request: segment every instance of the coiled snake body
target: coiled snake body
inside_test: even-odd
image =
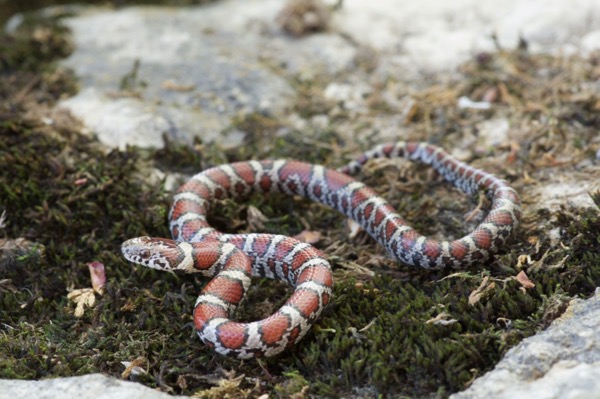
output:
[[[207,215],[214,202],[226,198],[243,198],[253,193],[281,192],[290,195],[300,195],[333,208],[353,219],[387,250],[389,255],[403,263],[426,268],[461,267],[485,260],[505,243],[517,226],[521,213],[519,196],[506,182],[454,159],[438,147],[424,143],[397,142],[378,146],[336,172],[322,166],[287,160],[241,162],[213,167],[194,176],[177,191],[169,216],[173,240],[145,237],[134,238],[123,243],[122,252],[128,260],[154,269],[199,272],[213,278],[204,288],[197,300],[194,312],[194,321],[200,339],[221,354],[244,358],[276,355],[302,338],[330,301],[333,283],[330,265],[320,252],[310,245],[282,235],[260,234],[225,234],[217,231],[207,223]],[[430,165],[449,182],[472,197],[481,189],[491,201],[491,210],[475,230],[455,241],[436,241],[420,235],[403,220],[386,201],[368,187],[352,178],[369,159],[379,157],[402,157]],[[250,276],[260,276],[284,280],[294,287],[293,294],[279,310],[266,319],[249,323],[234,322],[229,318],[243,298],[250,284]]]

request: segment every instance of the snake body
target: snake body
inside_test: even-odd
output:
[[[213,167],[194,176],[177,191],[168,217],[173,240],[145,237],[134,238],[123,243],[122,251],[127,260],[156,269],[198,272],[213,278],[204,288],[197,300],[194,315],[195,326],[201,340],[220,354],[244,358],[275,355],[290,347],[303,337],[331,299],[333,282],[330,265],[320,252],[310,245],[282,235],[260,234],[224,234],[211,227],[207,221],[207,215],[216,201],[228,198],[244,198],[253,193],[282,193],[292,196],[299,195],[321,203],[339,211],[355,221],[387,250],[390,256],[403,263],[425,268],[464,267],[485,260],[503,246],[517,226],[521,213],[519,196],[505,181],[457,160],[438,147],[425,143],[400,142],[380,145],[336,171],[317,165],[287,160],[240,162]],[[380,197],[370,188],[352,178],[370,158],[401,157],[432,166],[445,179],[470,196],[482,190],[491,202],[489,213],[472,232],[455,241],[437,241],[424,237],[411,228],[386,200]],[[233,322],[230,317],[243,298],[250,284],[251,275],[280,279],[294,287],[294,292],[281,308],[264,320],[247,323]]]

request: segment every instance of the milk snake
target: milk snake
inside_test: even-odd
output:
[[[129,261],[156,269],[198,272],[213,278],[204,288],[197,300],[194,312],[196,330],[201,340],[220,354],[244,358],[275,355],[290,347],[303,337],[331,299],[333,282],[330,265],[320,252],[310,245],[282,235],[260,234],[223,234],[208,225],[207,216],[216,201],[228,198],[244,198],[253,193],[281,192],[291,196],[299,195],[332,207],[353,219],[387,250],[389,255],[402,263],[427,268],[460,267],[483,261],[503,245],[517,226],[521,213],[519,196],[506,182],[455,159],[436,146],[424,143],[399,142],[380,145],[365,153],[359,158],[336,171],[317,165],[287,160],[240,162],[213,167],[194,176],[177,191],[169,216],[172,239],[141,237],[128,240],[122,246],[122,252]],[[491,201],[490,211],[474,231],[455,241],[436,241],[417,234],[388,203],[370,188],[352,178],[368,160],[376,157],[400,157],[430,165],[449,182],[470,196],[474,196],[481,189]],[[249,288],[251,275],[285,280],[295,288],[292,295],[280,309],[264,320],[248,323],[238,323],[229,319]]]

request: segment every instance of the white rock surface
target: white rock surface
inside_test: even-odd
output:
[[[121,147],[128,143],[146,147],[161,147],[163,133],[175,140],[186,142],[196,135],[206,140],[229,139],[231,145],[238,144],[222,133],[229,129],[232,118],[251,112],[258,112],[279,115],[286,112],[294,93],[288,82],[262,63],[260,56],[261,24],[253,24],[255,11],[262,11],[273,19],[278,9],[273,2],[264,2],[260,8],[228,2],[221,6],[186,8],[132,7],[117,11],[94,9],[82,12],[80,16],[66,20],[66,24],[72,29],[76,50],[63,64],[74,70],[80,80],[82,90],[74,97],[63,102],[59,106],[68,109],[106,144]],[[123,79],[134,72],[127,91],[120,91]],[[140,65],[135,72],[136,62]]]
[[[523,341],[511,349],[492,371],[475,381],[470,388],[463,392],[452,395],[449,399],[532,399],[600,399],[600,323],[600,288],[590,300],[575,300],[560,318],[554,321],[548,329]]]
[[[13,380],[0,380],[0,399],[98,399],[158,399],[181,398],[180,396],[172,396],[146,387],[139,384],[110,378],[101,374],[92,374],[84,376],[35,381]]]
[[[600,41],[594,41],[589,35],[600,28],[600,2],[596,0],[531,0],[527,1],[511,0],[461,0],[446,2],[435,0],[422,0],[417,2],[405,0],[372,1],[346,0],[341,13],[335,15],[338,28],[358,42],[389,54],[395,64],[404,73],[443,71],[452,71],[469,57],[481,51],[493,51],[495,47],[490,35],[495,34],[500,45],[506,48],[515,48],[521,35],[528,43],[531,51],[561,54],[582,51],[588,52],[599,48]]]
[[[504,118],[498,118],[486,120],[478,124],[477,128],[478,130],[478,137],[481,143],[487,147],[494,147],[501,144],[508,139],[508,134],[510,126],[508,119]]]
[[[569,204],[576,208],[595,207],[594,203],[589,193],[600,190],[600,181],[594,180],[589,180],[584,171],[580,173],[564,173],[562,181],[538,186],[533,188],[533,197],[541,199],[533,205],[538,209],[548,209],[554,211],[558,211],[562,205]]]
[[[61,103],[60,107],[67,108],[107,145],[122,147],[129,143],[144,147],[160,147],[163,133],[175,140],[190,142],[196,135],[207,141],[217,140],[227,145],[238,145],[243,135],[231,134],[235,118],[254,112],[270,114],[285,120],[296,97],[293,81],[316,79],[328,87],[327,95],[356,112],[364,111],[364,94],[369,92],[374,82],[392,79],[416,85],[424,84],[422,76],[453,72],[459,64],[481,51],[493,51],[495,46],[490,34],[495,33],[501,46],[514,49],[521,35],[527,40],[531,50],[557,53],[588,52],[600,48],[600,0],[533,0],[526,2],[515,0],[461,0],[452,2],[393,0],[376,1],[346,0],[340,10],[334,11],[329,31],[300,38],[288,37],[279,28],[275,19],[283,5],[280,0],[227,0],[210,5],[185,8],[131,7],[118,10],[91,9],[65,21],[73,31],[76,50],[63,64],[74,70],[82,84],[78,95]],[[381,121],[374,129],[397,133],[402,126],[402,118],[389,118]],[[136,60],[139,65],[132,93],[119,91],[122,79],[133,71]],[[355,66],[364,54],[375,67],[371,72]]]

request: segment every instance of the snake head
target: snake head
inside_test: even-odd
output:
[[[124,242],[121,247],[122,253],[127,260],[131,262],[155,269],[164,270],[172,270],[177,268],[181,263],[186,254],[183,254],[181,249],[175,241],[167,239],[149,237],[145,236],[131,239]]]

